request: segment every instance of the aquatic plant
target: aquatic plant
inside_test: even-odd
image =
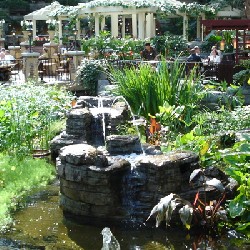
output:
[[[191,111],[195,108],[195,104],[199,101],[202,95],[202,89],[198,79],[193,72],[184,78],[185,65],[177,61],[169,63],[162,61],[157,66],[157,68],[147,63],[141,64],[138,68],[134,67],[130,68],[126,67],[122,70],[118,70],[114,68],[111,68],[110,81],[115,84],[118,84],[118,95],[122,95],[127,101],[131,107],[134,114],[144,117],[149,120],[149,114],[155,116],[160,110],[159,106],[163,106],[166,101],[170,105],[174,105],[178,106],[185,105],[185,115],[191,115]]]
[[[219,222],[227,220],[226,210],[221,206],[222,202],[225,198],[224,187],[220,180],[214,178],[210,180],[206,180],[203,177],[204,193],[205,199],[203,201],[200,197],[200,192],[197,192],[193,204],[177,195],[172,193],[168,195],[161,199],[159,203],[152,209],[150,214],[147,220],[152,216],[156,214],[156,226],[157,228],[164,219],[167,227],[169,225],[173,211],[178,207],[182,206],[179,210],[180,219],[185,227],[189,230],[193,226],[199,226],[211,233],[216,230]],[[205,186],[213,186],[223,194],[217,201],[212,201],[206,202]],[[203,173],[202,169],[197,169],[193,171],[190,177],[190,183],[201,173]]]

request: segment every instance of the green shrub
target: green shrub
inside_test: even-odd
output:
[[[104,71],[105,66],[105,62],[100,60],[89,60],[85,59],[87,60],[82,60],[81,65],[78,67],[77,76],[87,95],[96,95],[97,93],[97,85],[100,73]]]
[[[153,116],[160,112],[160,107],[164,107],[165,104],[179,106],[185,105],[185,109],[184,116],[190,116],[192,111],[195,107],[196,103],[200,100],[202,91],[199,81],[199,77],[196,77],[195,70],[188,76],[184,78],[185,64],[181,64],[176,61],[171,63],[163,62],[159,64],[157,69],[146,63],[141,65],[137,68],[126,68],[123,70],[111,69],[110,81],[118,85],[118,93],[116,94],[123,96],[128,102],[134,114],[142,116],[149,120],[149,114]]]
[[[25,84],[6,87],[2,86],[0,88],[0,151],[8,153],[12,155],[18,155],[21,157],[31,153],[32,149],[48,149],[51,138],[50,132],[52,123],[65,117],[67,110],[71,107],[70,104],[72,97],[72,95],[68,93],[63,89],[55,86],[38,86],[31,83]]]

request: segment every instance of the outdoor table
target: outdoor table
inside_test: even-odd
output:
[[[7,81],[10,79],[10,75],[11,69],[16,65],[13,63],[3,63],[5,64],[0,64],[0,81]]]
[[[210,78],[215,80],[217,77],[218,65],[219,63],[210,62],[207,60],[203,60],[204,74],[206,78]]]

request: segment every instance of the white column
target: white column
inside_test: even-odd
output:
[[[36,34],[36,20],[33,20],[33,42],[35,40]]]
[[[104,15],[101,21],[101,30],[103,31],[105,27],[106,23],[106,20],[105,15]]]
[[[197,24],[196,31],[196,37],[200,39],[201,39],[201,23],[200,22],[201,18],[199,15],[196,20]]]
[[[137,38],[138,34],[137,36],[137,14],[132,14],[132,32],[133,38]]]
[[[186,14],[183,16],[183,39],[189,40],[188,39],[188,18]]]
[[[153,23],[152,21],[153,25],[152,23],[153,28],[152,33],[152,37],[156,36],[155,35],[156,27],[156,21],[155,23],[156,18],[153,12]]]
[[[118,37],[118,14],[111,14],[111,36],[116,37]]]
[[[97,13],[95,13],[95,36],[99,36],[100,31],[99,22],[99,14]]]
[[[80,39],[81,32],[80,21],[78,18],[76,23],[77,35],[77,39]]]
[[[154,36],[155,32],[154,33],[155,29],[155,22],[154,18],[153,13],[148,13],[146,16],[146,37],[148,38],[152,38]]]
[[[122,16],[122,38],[125,38],[125,25],[126,27],[125,22],[125,18],[126,17]]]
[[[204,38],[204,25],[201,25],[201,39],[203,42]],[[201,16],[201,20],[205,20],[205,15],[204,12]]]
[[[138,16],[138,38],[141,39],[145,39],[145,21],[146,23],[145,18],[145,13],[139,13]]]
[[[59,39],[59,43],[61,46],[62,42],[62,21],[59,17],[58,24],[58,31],[59,35],[58,33]]]

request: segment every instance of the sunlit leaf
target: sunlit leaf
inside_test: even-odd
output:
[[[243,203],[235,200],[231,200],[229,204],[229,209],[230,215],[233,219],[234,218],[243,214],[244,210],[245,210],[243,206]]]
[[[206,154],[210,146],[210,142],[208,141],[206,141],[202,146],[201,150],[200,151],[200,155],[202,156]]]
[[[179,211],[180,217],[183,224],[188,230],[190,229],[193,213],[193,208],[190,206],[186,205],[182,207]]]

